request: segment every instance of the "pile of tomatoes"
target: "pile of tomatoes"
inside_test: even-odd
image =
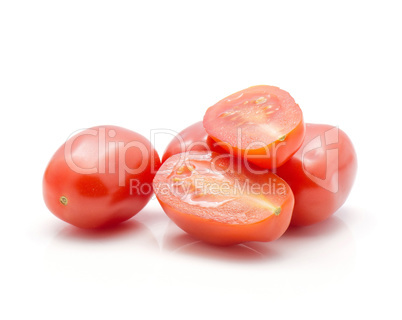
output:
[[[248,88],[228,96],[207,109],[203,120],[188,127],[174,137],[163,155],[161,163],[158,154],[148,139],[132,131],[117,126],[99,126],[82,131],[72,137],[56,151],[45,171],[43,182],[43,192],[46,205],[60,219],[81,228],[99,228],[116,224],[131,218],[141,210],[155,194],[166,214],[183,230],[198,239],[218,245],[229,245],[250,241],[273,241],[285,233],[289,225],[306,226],[325,220],[341,207],[350,193],[357,171],[356,154],[352,143],[346,134],[337,127],[320,124],[305,124],[301,110],[289,93],[276,87],[263,85]]]

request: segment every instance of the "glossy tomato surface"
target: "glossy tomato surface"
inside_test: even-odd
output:
[[[203,121],[204,128],[209,135],[231,154],[241,157],[263,168],[269,169],[279,167],[284,163],[296,152],[303,142],[305,131],[305,127],[301,110],[289,93],[277,87],[261,85],[244,89],[221,100],[206,111]]]
[[[357,170],[357,160],[355,151],[352,143],[348,136],[340,129],[329,125],[319,124],[306,124],[306,136],[303,145],[291,159],[278,169],[276,173],[286,181],[291,187],[295,197],[295,204],[294,211],[292,216],[291,225],[304,226],[313,224],[319,222],[328,218],[342,206],[346,200],[352,188],[355,178]]]
[[[168,216],[181,228],[194,237],[209,243],[220,245],[230,245],[250,241],[272,241],[280,237],[286,230],[289,224],[294,203],[293,193],[284,180],[272,173],[256,174],[239,164],[238,160],[228,154],[220,154],[213,152],[201,153],[184,153],[174,155],[164,162],[154,179],[154,187],[155,193],[162,207]]]
[[[59,218],[75,226],[83,228],[97,228],[116,224],[131,218],[145,206],[152,196],[152,182],[156,172],[160,165],[160,161],[157,153],[147,139],[139,134],[123,128],[114,126],[100,126],[81,131],[66,141],[56,152],[51,159],[46,169],[43,180],[43,194],[45,202],[50,211]]]
[[[162,162],[166,161],[169,157],[175,154],[184,153],[182,152],[201,151],[206,152],[213,151],[221,153],[225,151],[217,145],[219,144],[210,137],[209,137],[203,126],[203,122],[199,121],[179,132],[172,140],[167,147],[162,158]]]

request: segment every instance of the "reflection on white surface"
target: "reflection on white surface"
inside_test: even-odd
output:
[[[185,234],[171,222],[163,240],[163,250],[168,253],[171,261],[179,257],[180,261],[195,261],[203,266],[203,273],[193,275],[201,285],[210,284],[209,278],[213,275],[213,285],[231,289],[233,278],[237,279],[237,285],[255,292],[272,293],[292,291],[303,293],[311,287],[318,287],[329,286],[346,277],[353,270],[356,251],[354,238],[350,230],[342,220],[336,217],[331,217],[330,219],[314,226],[302,228],[291,228],[279,239],[270,243],[251,242],[231,247],[218,247],[200,242]],[[194,278],[190,275],[195,268],[185,268],[180,271],[182,277]],[[262,278],[260,271],[265,272]]]
[[[57,277],[61,276],[72,281],[86,281],[105,284],[109,282],[114,283],[124,282],[135,277],[135,281],[142,281],[147,279],[141,276],[146,273],[153,266],[149,264],[152,260],[145,259],[147,255],[158,253],[156,240],[148,228],[143,224],[132,219],[113,228],[108,228],[101,230],[83,230],[67,225],[53,240],[48,247],[44,259],[44,264],[49,274]]]
[[[91,283],[100,287],[119,286],[136,289],[154,286],[169,289],[201,292],[213,289],[215,293],[230,294],[234,287],[239,287],[254,294],[259,293],[269,297],[276,297],[289,291],[302,293],[312,287],[317,288],[329,286],[346,277],[353,269],[355,257],[355,245],[352,233],[341,219],[334,217],[314,226],[301,228],[291,228],[279,240],[269,243],[252,242],[226,247],[213,246],[199,241],[186,234],[167,218],[161,210],[147,208],[141,215],[116,227],[97,231],[81,230],[67,225],[53,240],[48,247],[44,259],[44,264],[48,274],[57,279],[68,279],[74,283]]]

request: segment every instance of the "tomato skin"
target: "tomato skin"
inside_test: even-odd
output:
[[[296,226],[305,226],[315,224],[328,218],[340,208],[346,200],[350,192],[354,182],[357,170],[357,157],[352,143],[348,136],[341,130],[333,126],[321,124],[307,124],[305,140],[302,146],[291,159],[282,166],[275,172],[290,185],[295,196],[295,204],[294,211],[292,216],[291,225]],[[321,139],[321,147],[312,145]],[[308,151],[309,146],[313,146],[314,148]],[[325,135],[327,135],[327,142],[325,143]],[[319,178],[311,178],[311,176]]]
[[[183,213],[170,206],[166,203],[158,199],[164,211],[175,224],[187,233],[200,240],[214,245],[227,246],[252,241],[270,242],[280,238],[287,229],[289,225],[294,204],[293,195],[282,207],[281,215],[277,216],[273,215],[266,219],[257,223],[242,225],[231,225],[196,216]]]
[[[156,171],[160,165],[159,157],[149,141],[138,133],[116,126],[99,126],[84,130],[66,141],[56,152],[51,159],[45,171],[43,179],[43,194],[46,205],[53,214],[62,220],[80,228],[97,228],[111,226],[129,219],[140,211],[148,202],[152,195],[152,181]],[[133,172],[138,168],[138,172]]]
[[[206,131],[225,151],[238,157],[242,157],[249,162],[267,169],[274,169],[282,165],[293,156],[303,143],[305,132],[305,124],[301,110],[289,93],[277,87],[264,85],[260,85],[247,88],[231,95],[221,100],[206,111],[203,120],[203,124]],[[284,111],[277,111],[276,119],[270,119],[264,112],[268,114],[280,109]],[[264,98],[266,102],[260,104],[258,100]],[[266,129],[257,129],[262,125]],[[244,129],[242,123],[246,123]],[[256,129],[258,133],[252,132]],[[232,129],[238,130],[235,133]]]
[[[166,161],[170,157],[175,154],[178,154],[183,152],[194,151],[209,152],[207,151],[224,152],[211,137],[209,137],[203,126],[203,122],[199,121],[179,132],[177,136],[173,138],[167,147],[162,158],[162,163]]]
[[[276,186],[280,184],[286,187],[286,192],[276,200],[280,207],[280,213],[274,215],[271,210],[264,218],[255,220],[238,223],[228,222],[223,215],[232,210],[235,216],[245,214],[241,205],[237,206],[218,209],[223,210],[216,214],[216,208],[203,205],[197,208],[187,204],[183,204],[183,200],[172,200],[175,196],[171,192],[172,186],[167,187],[168,180],[171,179],[174,181],[183,175],[175,176],[173,167],[181,161],[187,162],[189,158],[189,153],[182,153],[174,155],[164,162],[154,179],[154,188],[157,198],[163,209],[172,221],[184,231],[198,239],[212,244],[225,246],[237,244],[249,241],[262,241],[266,242],[278,239],[287,229],[289,225],[294,204],[294,197],[292,191],[285,181],[281,179],[273,173],[267,172],[263,174],[251,173],[243,166],[236,161],[233,161],[235,169],[241,166],[242,173],[241,177],[259,183],[270,181],[275,181]],[[242,194],[240,198],[247,204],[252,203],[248,194]],[[198,153],[203,154],[212,155],[212,160],[224,156],[214,152]],[[246,212],[253,212],[260,210],[267,210],[251,204],[251,209]],[[232,159],[234,158],[226,153],[225,157]],[[197,167],[194,172],[198,171]],[[233,170],[238,173],[237,169]]]

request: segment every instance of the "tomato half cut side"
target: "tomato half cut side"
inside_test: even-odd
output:
[[[257,174],[252,172],[239,163],[236,159],[228,154],[219,154],[214,152],[200,153],[189,153],[175,154],[164,162],[154,179],[154,191],[165,213],[182,229],[194,237],[206,242],[218,245],[231,245],[249,241],[272,241],[280,237],[286,230],[289,225],[294,204],[294,199],[292,191],[285,181],[272,173]]]
[[[234,155],[243,157],[248,161],[261,167],[270,169],[278,167],[284,163],[296,152],[303,142],[305,131],[305,127],[301,110],[289,93],[277,87],[264,85],[244,89],[221,100],[207,110],[203,119],[203,124],[206,132],[228,152]]]

